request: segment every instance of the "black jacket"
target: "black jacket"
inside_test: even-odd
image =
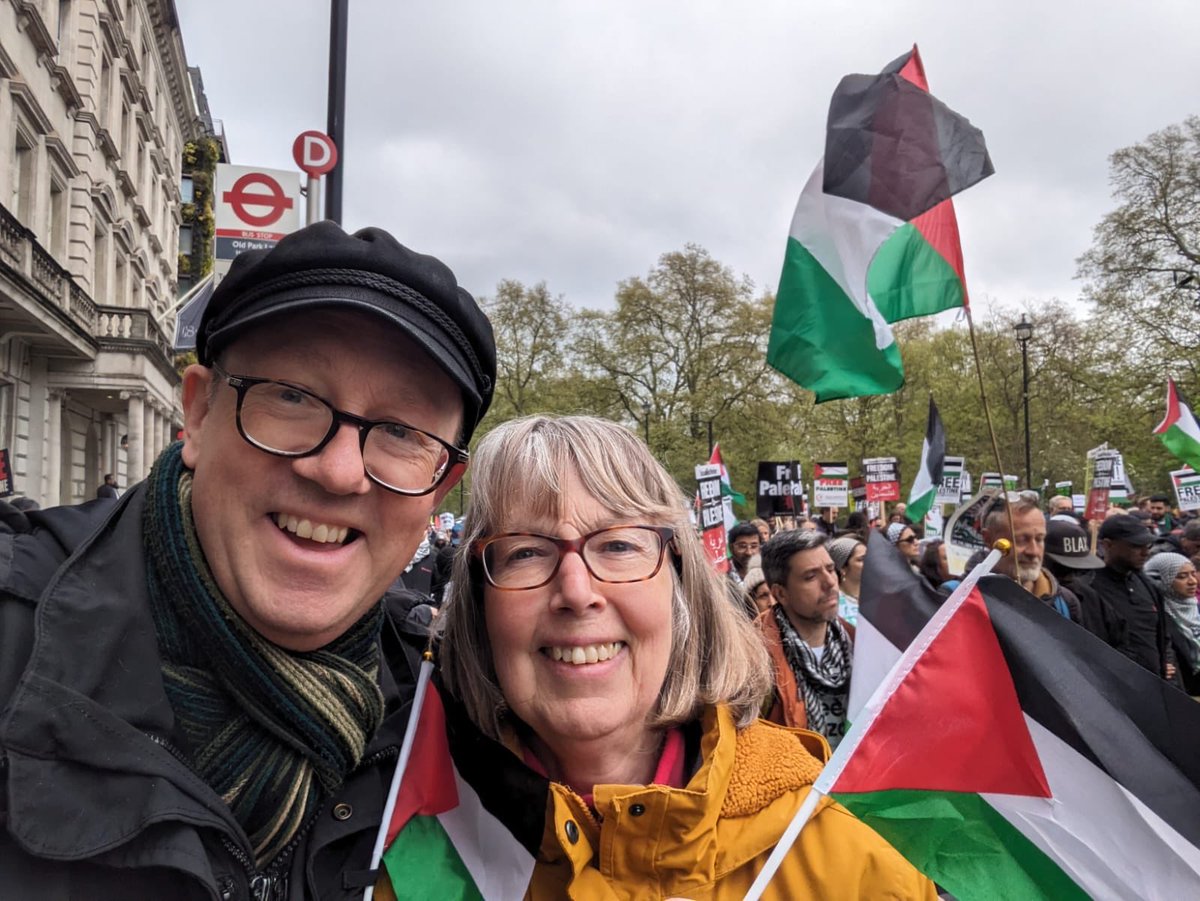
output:
[[[116,502],[100,501],[1,519],[0,553],[0,897],[7,899],[334,899],[357,900],[374,876],[366,871],[407,719],[418,652],[407,644],[390,618],[385,622],[380,683],[386,700],[385,718],[362,763],[310,821],[282,874],[257,873],[245,834],[224,803],[169,747],[175,721],[162,684],[158,647],[148,602],[141,528],[145,489],[140,485]]]
[[[1085,625],[1107,643],[1147,669],[1166,679],[1166,664],[1174,662],[1166,611],[1159,590],[1139,570],[1122,574],[1108,566],[1093,572],[1089,586],[1090,596],[1084,607]]]

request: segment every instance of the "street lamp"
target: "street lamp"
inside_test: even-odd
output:
[[[643,418],[644,434],[645,442],[648,448],[650,442],[650,419],[649,421],[651,406],[648,401],[642,403]]]
[[[1022,312],[1021,320],[1013,326],[1016,337],[1021,349],[1023,378],[1022,382],[1023,390],[1025,461],[1025,479],[1027,488],[1032,488],[1031,473],[1031,456],[1029,410],[1029,378],[1027,346],[1033,334],[1033,325]]]

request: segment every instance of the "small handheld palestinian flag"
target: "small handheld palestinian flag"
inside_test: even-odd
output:
[[[525,896],[532,877],[540,832],[526,836],[524,842],[492,811],[460,771],[448,735],[446,709],[430,677],[432,662],[424,661],[422,667],[408,727],[376,847],[373,868],[383,864],[378,883],[364,891],[364,901],[415,898],[491,899],[517,901]],[[489,765],[468,749],[456,748],[459,760],[476,770]]]
[[[931,394],[930,399],[926,434],[923,443],[920,463],[907,505],[906,515],[914,523],[921,522],[935,503],[943,475],[946,442],[944,429],[937,408]]]
[[[1192,408],[1172,379],[1168,379],[1167,411],[1163,421],[1157,426],[1154,432],[1172,454],[1189,465],[1195,470],[1200,471],[1200,428]]]
[[[879,832],[923,872],[960,899],[1175,899],[1195,896],[1200,877],[1200,704],[1034,598],[1011,579],[989,575],[961,597],[957,591],[944,605],[880,539],[873,535],[863,574],[849,717],[855,723],[817,783]]]
[[[905,383],[900,353],[889,323],[968,305],[958,228],[951,197],[990,175],[994,171],[981,132],[930,94],[917,46],[876,75],[849,75],[841,80],[830,103],[825,155],[803,189],[791,225],[768,346],[768,362],[786,376],[815,392],[817,401],[894,392]]]

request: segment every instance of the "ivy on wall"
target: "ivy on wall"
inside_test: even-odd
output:
[[[210,136],[186,143],[183,152],[183,175],[191,177],[193,185],[193,202],[181,206],[181,220],[184,225],[191,225],[193,237],[191,254],[180,256],[179,275],[191,275],[197,280],[211,272],[213,264],[213,242],[215,223],[213,204],[214,198],[213,192],[216,166],[220,159],[220,147],[217,141]],[[185,267],[184,262],[185,258],[189,261]]]

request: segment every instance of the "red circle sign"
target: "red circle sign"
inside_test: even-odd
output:
[[[299,134],[293,145],[293,153],[294,159],[299,168],[311,177],[319,177],[329,172],[336,166],[338,157],[337,148],[329,136],[319,131],[311,130]]]
[[[285,211],[293,208],[293,199],[287,195],[277,181],[263,172],[250,172],[237,179],[230,190],[221,195],[223,202],[229,204],[238,218],[251,227],[260,228],[271,225],[280,219]],[[254,186],[261,186],[266,189],[266,193],[252,193],[247,190]],[[260,215],[252,213],[246,207],[266,208],[266,212]]]

